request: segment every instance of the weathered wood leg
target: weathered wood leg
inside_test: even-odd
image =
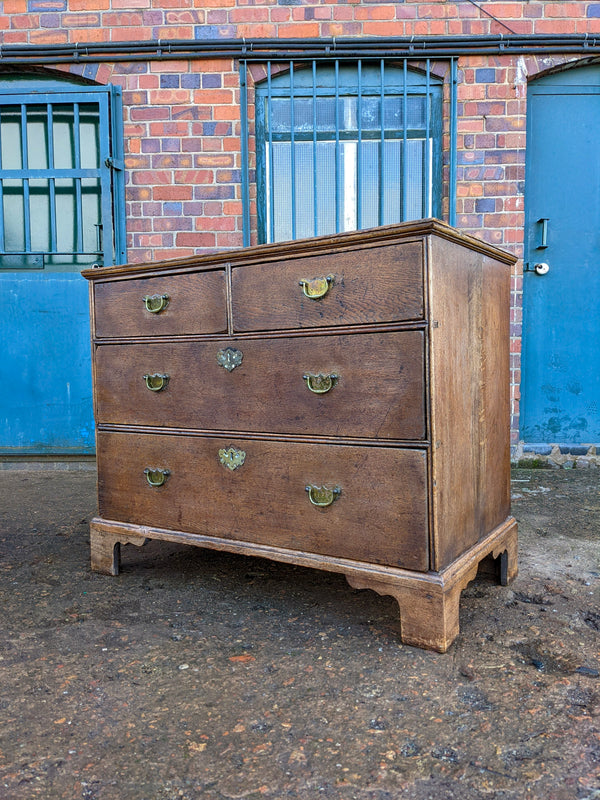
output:
[[[120,566],[120,548],[122,544],[133,544],[137,546],[141,546],[146,542],[146,538],[111,534],[99,529],[91,522],[90,526],[91,570],[102,573],[115,576],[119,574]]]
[[[349,584],[356,589],[372,589],[382,595],[391,595],[398,601],[400,613],[401,640],[405,644],[433,650],[443,653],[447,650],[459,633],[459,603],[461,587],[457,585],[449,589],[444,589],[440,584],[415,581],[411,586],[403,586],[356,575],[346,575]]]
[[[501,585],[505,586],[511,583],[516,577],[518,573],[518,545],[517,524],[515,522],[506,533],[501,542],[493,551],[493,557],[499,559],[499,568],[498,581]]]
[[[400,609],[401,638],[403,643],[443,652],[447,650],[459,633],[459,607],[461,592],[476,576],[479,566],[489,559],[493,568],[492,575],[503,585],[510,583],[517,575],[517,550],[518,546],[517,523],[510,517],[494,534],[479,543],[442,573],[429,573],[421,579],[407,573],[396,578],[385,579],[359,572],[347,573],[346,577],[350,585],[357,589],[371,589],[383,595],[390,595],[396,598]]]

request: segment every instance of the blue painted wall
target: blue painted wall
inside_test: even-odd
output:
[[[0,273],[0,422],[0,454],[86,454],[94,452],[95,444],[92,403],[90,336],[87,281],[77,273]]]

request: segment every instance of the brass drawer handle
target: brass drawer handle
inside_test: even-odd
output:
[[[339,377],[336,373],[326,374],[309,374],[311,373],[303,375],[303,378],[309,390],[316,394],[324,394],[331,390],[336,384],[339,378]]]
[[[144,296],[143,301],[147,311],[154,314],[158,314],[165,310],[170,300],[168,293],[162,295],[154,295]]]
[[[143,379],[145,380],[146,386],[150,391],[158,392],[166,388],[168,384],[170,376],[167,374],[162,374],[156,373],[154,374],[147,374],[143,375]]]
[[[165,484],[166,481],[170,474],[169,470],[156,469],[152,468],[146,468],[144,471],[148,484],[152,487],[159,487]]]
[[[311,280],[305,279],[300,279],[299,284],[303,290],[305,296],[312,299],[319,299],[325,296],[334,282],[334,275],[329,275],[324,278],[315,278]]]
[[[331,505],[341,494],[341,487],[328,488],[324,486],[318,486],[310,484],[305,487],[305,489],[311,503],[316,506],[321,507],[326,507]]]

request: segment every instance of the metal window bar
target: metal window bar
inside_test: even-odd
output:
[[[50,246],[51,252],[56,252],[58,245],[56,207],[56,180],[52,175],[49,179],[49,195],[50,217]],[[47,162],[50,168],[54,166],[54,126],[53,105],[48,102],[46,106],[47,120],[47,137],[48,147]]]
[[[431,178],[431,169],[432,147],[430,143],[431,110],[430,89],[430,73],[431,63],[429,58],[426,63],[426,96],[425,113],[426,117],[425,126],[425,138],[423,150],[424,172],[425,176],[424,183],[425,190],[424,205],[425,210],[424,213],[426,217],[432,216],[431,195],[431,188],[430,184]]]
[[[274,210],[275,206],[274,183],[269,173],[268,179],[269,193],[269,241],[274,241]],[[270,117],[268,121],[269,143],[268,159],[267,163],[269,166],[273,164],[273,146],[272,123]],[[269,61],[268,68],[268,110],[267,112],[270,116],[272,107],[272,89],[271,64]]]
[[[357,104],[357,187],[362,187],[362,182],[363,164],[362,160],[363,156],[362,149],[362,120],[363,108],[362,85],[362,60],[357,63],[357,89],[358,93]],[[357,228],[362,230],[362,197],[357,197]]]
[[[340,101],[339,90],[339,60],[335,60],[335,65],[334,110],[335,118],[335,185],[336,189],[335,194],[335,229],[336,233],[340,231],[340,210],[341,198],[340,175],[340,139],[339,116],[339,105]]]
[[[409,162],[408,155],[408,138],[407,134],[409,121],[408,120],[408,89],[407,84],[408,76],[407,63],[405,59],[403,63],[403,75],[404,79],[403,86],[402,104],[403,112],[403,131],[402,162],[402,197],[403,219],[407,219],[409,212],[409,173],[408,166]],[[429,99],[426,95],[425,103],[427,103]]]
[[[23,177],[23,196],[24,218],[24,232],[25,252],[31,251],[31,229],[30,206],[30,185],[28,177]],[[24,104],[20,106],[21,134],[21,148],[22,168],[24,172],[28,171],[28,147],[27,124],[27,108]]]
[[[0,177],[0,220],[3,220],[4,216],[4,192],[3,181]],[[3,139],[2,122],[2,118],[0,115],[0,174],[3,166],[3,148],[2,143]],[[0,223],[0,252],[4,252],[5,248],[5,240],[4,225]]]
[[[313,59],[312,66],[312,109],[313,131],[313,170],[316,171],[318,154],[317,147],[317,78],[316,63]],[[318,209],[319,211],[317,181],[313,179],[313,228],[315,232],[318,231]]]
[[[450,143],[449,166],[449,213],[448,220],[450,225],[456,225],[456,206],[457,196],[456,187],[457,165],[457,93],[458,79],[457,58],[453,57],[451,61],[450,104]]]
[[[420,79],[408,76],[416,72],[406,59],[380,59],[376,60],[287,61],[278,69],[270,60],[266,65],[267,80],[256,88],[257,209],[265,241],[276,241],[287,230],[288,236],[306,235],[312,204],[312,235],[334,231],[323,229],[329,211],[335,217],[335,232],[348,228],[350,216],[355,215],[355,228],[415,217],[415,212],[423,216],[441,215],[442,81],[433,75],[431,59],[427,59]],[[242,146],[242,195],[245,243],[250,244],[248,91],[247,62],[241,61],[240,83],[245,95],[241,103],[246,144]],[[449,222],[455,207],[457,78],[456,59],[451,59],[449,119],[450,145],[449,162]],[[333,187],[325,186],[327,171],[323,166],[328,150],[327,141],[331,141],[332,155],[330,166]],[[365,119],[372,119],[374,101],[378,94],[379,131],[374,130],[371,123],[365,128]],[[368,186],[365,182],[375,166],[377,170],[377,184]],[[328,126],[328,111],[327,98],[333,105],[333,131]],[[377,89],[371,82],[375,62],[379,73]],[[355,69],[353,82],[348,79],[348,64]],[[284,100],[289,110],[287,121],[282,117]],[[312,103],[312,114],[307,115],[307,102]],[[356,197],[346,198],[349,191],[353,191]],[[312,185],[309,189],[310,172],[312,166]],[[281,222],[284,211],[289,221]],[[327,196],[329,189],[333,196],[329,203]],[[373,146],[377,147],[378,156],[374,157]],[[419,190],[422,197],[416,206]],[[312,125],[305,125],[312,116]]]
[[[378,220],[379,226],[383,224],[385,212],[385,194],[384,190],[385,170],[385,75],[385,61],[381,58],[380,65],[380,140],[379,146],[380,150],[379,165],[379,213]]]

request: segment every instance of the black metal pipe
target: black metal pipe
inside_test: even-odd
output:
[[[595,54],[600,52],[600,35],[578,34],[538,35],[488,35],[473,37],[458,36],[373,38],[291,39],[160,40],[72,44],[22,45],[0,45],[0,64],[85,63],[211,58],[233,58],[251,61],[305,60],[409,57],[449,58],[464,55],[567,54]]]

